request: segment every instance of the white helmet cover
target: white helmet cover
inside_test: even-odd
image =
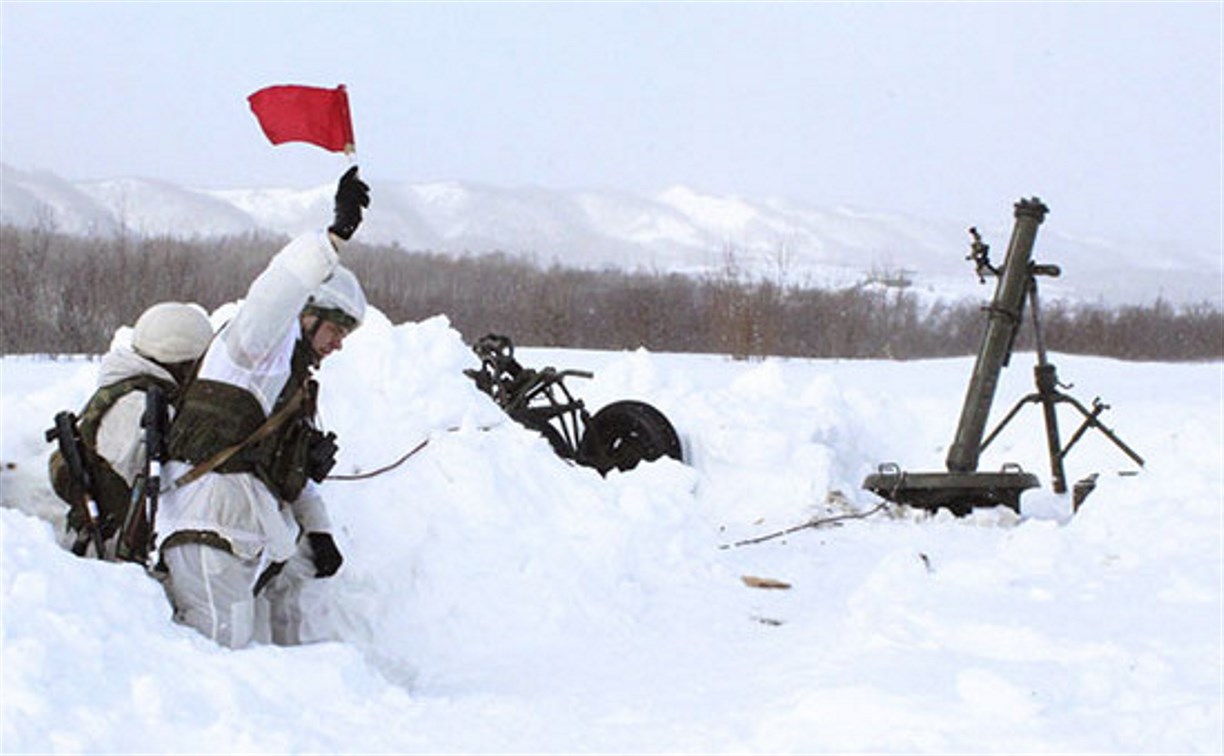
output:
[[[322,318],[332,320],[352,329],[360,325],[364,319],[367,302],[361,286],[355,275],[348,269],[341,265],[337,265],[332,272],[307,300],[306,309],[313,312]]]
[[[213,329],[203,310],[199,306],[178,302],[163,302],[150,307],[137,319],[132,339],[132,347],[137,353],[163,364],[171,364],[194,360],[201,356],[207,348],[213,336]]]

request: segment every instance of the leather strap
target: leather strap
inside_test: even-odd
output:
[[[304,384],[278,411],[268,418],[245,439],[222,450],[210,458],[196,465],[173,482],[173,488],[179,488],[192,482],[221,465],[244,448],[269,436],[278,429],[291,414],[301,407],[307,390]]]

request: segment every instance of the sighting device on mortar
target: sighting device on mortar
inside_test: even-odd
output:
[[[1141,467],[1145,461],[1098,420],[1108,406],[1094,398],[1091,410],[1059,389],[1069,387],[1059,382],[1054,366],[1048,362],[1040,325],[1037,276],[1058,277],[1060,268],[1031,261],[1037,230],[1049,209],[1036,197],[1019,201],[1015,204],[1015,225],[1002,269],[990,264],[988,248],[975,228],[968,229],[973,241],[969,257],[975,264],[979,280],[984,283],[988,274],[999,278],[993,301],[987,309],[988,322],[970,380],[957,430],[946,460],[947,472],[904,473],[896,464],[886,463],[864,480],[863,488],[891,501],[929,510],[946,508],[959,517],[970,513],[974,507],[1008,506],[1019,513],[1020,494],[1039,485],[1037,477],[1014,464],[1006,464],[999,472],[978,472],[979,455],[1028,402],[1040,404],[1043,411],[1054,493],[1067,492],[1064,458],[1089,429],[1096,428]],[[1026,297],[1029,301],[1037,358],[1035,370],[1036,392],[1023,397],[983,441],[983,435],[1002,368],[1007,365],[1022,322]],[[1056,405],[1067,402],[1081,414],[1084,420],[1065,447],[1060,441]],[[1095,475],[1076,483],[1073,502],[1076,509],[1094,486]]]

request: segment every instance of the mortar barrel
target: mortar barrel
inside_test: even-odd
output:
[[[1006,257],[989,311],[987,325],[968,387],[955,438],[945,461],[950,472],[974,472],[977,468],[983,435],[1002,369],[1007,363],[1012,343],[1021,324],[1024,302],[1028,287],[1030,262],[1038,227],[1049,209],[1036,197],[1029,200],[1021,199],[1015,206],[1015,222]]]

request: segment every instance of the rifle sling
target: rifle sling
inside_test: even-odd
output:
[[[244,448],[271,435],[301,406],[306,393],[304,384],[277,412],[270,416],[244,440],[221,450],[210,458],[201,462],[173,481],[172,489],[184,486],[192,482],[221,465]]]

